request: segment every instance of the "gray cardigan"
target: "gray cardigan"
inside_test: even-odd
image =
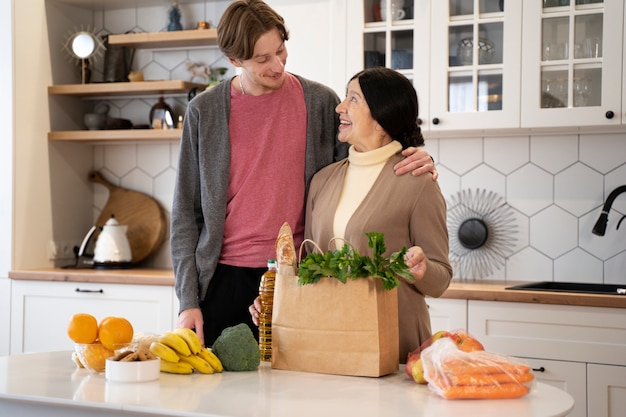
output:
[[[171,216],[171,232],[170,241],[172,262],[175,275],[175,289],[180,305],[179,312],[191,308],[198,308],[205,296],[219,259],[223,239],[229,173],[230,145],[228,126],[230,111],[230,79],[195,97],[187,107],[180,146],[179,159]],[[320,169],[347,156],[347,145],[336,140],[338,117],[334,110],[340,100],[333,90],[319,83],[297,76],[302,86],[307,110],[307,138],[305,168],[305,182],[307,191],[313,175]]]

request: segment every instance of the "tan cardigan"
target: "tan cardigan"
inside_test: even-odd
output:
[[[446,204],[437,182],[428,173],[415,177],[409,174],[396,177],[392,166],[404,158],[399,152],[390,158],[372,187],[349,221],[345,233],[345,238],[362,254],[372,255],[365,233],[374,232],[384,233],[387,255],[404,247],[420,246],[428,257],[427,271],[423,279],[413,283],[403,280],[398,292],[400,348],[400,362],[404,363],[409,352],[416,348],[431,335],[430,319],[424,295],[439,297],[447,289],[452,277],[452,268],[449,261],[448,232],[446,222]],[[309,190],[305,222],[305,237],[314,240],[326,251],[329,241],[333,236],[333,219],[349,162],[347,158],[322,169],[314,176]]]

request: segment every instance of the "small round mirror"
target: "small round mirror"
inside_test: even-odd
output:
[[[96,47],[96,43],[94,38],[92,34],[88,32],[77,32],[71,41],[71,49],[74,55],[78,58],[82,59],[86,59],[90,57],[95,51]]]
[[[476,218],[469,218],[460,225],[458,232],[458,239],[462,246],[468,249],[475,249],[479,248],[485,244],[488,238],[488,228],[486,224],[482,219]]]

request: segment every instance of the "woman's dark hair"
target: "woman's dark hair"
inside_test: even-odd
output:
[[[289,33],[281,16],[262,0],[238,0],[230,4],[222,16],[217,28],[217,41],[220,49],[227,57],[240,60],[247,60],[253,56],[255,44],[262,35],[276,27],[285,42],[289,39]]]
[[[363,70],[353,76],[350,81],[357,79],[373,117],[393,139],[401,143],[403,149],[412,146],[424,146],[424,139],[417,121],[419,112],[419,106],[416,92],[412,84],[405,76],[394,70],[384,67],[377,67]]]

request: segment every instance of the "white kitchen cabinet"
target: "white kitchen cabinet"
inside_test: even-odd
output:
[[[11,354],[31,352],[41,352],[73,349],[73,343],[67,335],[67,324],[74,313],[88,313],[94,315],[99,321],[108,316],[119,316],[128,318],[137,333],[161,333],[174,328],[173,305],[174,301],[173,288],[168,286],[111,284],[68,282],[12,280],[11,326]]]
[[[623,75],[622,71],[624,4],[623,0],[594,0],[540,1],[524,1],[523,28],[535,28],[523,31],[522,54],[522,127],[601,126],[619,125],[624,122],[621,82]]]
[[[426,300],[429,310],[432,332],[434,333],[440,330],[452,331],[457,330],[467,330],[467,300],[457,299],[435,298],[426,297]]]
[[[612,415],[605,410],[620,410],[623,414],[623,408],[617,408],[618,400],[614,398],[614,391],[623,391],[626,384],[626,326],[623,309],[525,303],[478,301],[470,300],[468,304],[468,331],[482,342],[487,350],[525,358],[532,362],[533,367],[543,367],[551,372],[536,373],[539,380],[559,382],[576,400],[574,412],[578,416],[599,417]],[[581,405],[587,398],[587,412],[581,411]],[[581,396],[581,386],[584,382],[586,396]]]
[[[533,370],[536,380],[556,387],[569,393],[575,400],[574,408],[568,415],[568,417],[587,417],[586,368],[586,364],[581,362],[559,361],[531,358],[521,358],[529,363]]]
[[[589,416],[597,416],[620,417],[624,415],[626,408],[626,367],[622,366],[614,366],[594,364],[587,364],[588,398]]]

